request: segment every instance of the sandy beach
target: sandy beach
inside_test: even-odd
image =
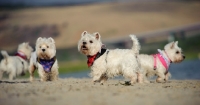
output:
[[[152,81],[148,84],[136,84],[132,86],[128,86],[124,85],[124,80],[110,79],[107,83],[103,85],[97,84],[92,84],[91,79],[84,79],[68,78],[60,79],[55,82],[41,82],[37,80],[31,83],[28,80],[18,79],[11,82],[4,80],[0,81],[0,104],[3,105],[135,105],[193,105],[199,105],[200,101],[200,80],[171,80],[166,83],[156,83]]]

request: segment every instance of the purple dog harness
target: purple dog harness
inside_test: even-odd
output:
[[[37,58],[37,60],[43,67],[44,71],[48,73],[51,72],[51,69],[56,60],[56,57],[53,57],[53,58],[49,60],[43,59],[41,59]]]

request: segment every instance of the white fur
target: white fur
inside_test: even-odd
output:
[[[144,79],[145,82],[149,82],[146,77],[151,77],[155,75],[157,75],[158,76],[156,80],[158,82],[160,82],[167,81],[171,75],[168,71],[168,73],[165,72],[167,71],[165,67],[162,64],[159,59],[160,58],[156,58],[157,65],[157,69],[155,70],[153,69],[154,65],[154,59],[152,55],[142,54],[141,54],[138,56],[140,60],[139,59],[142,69],[146,72],[144,72],[146,76]],[[184,60],[184,54],[183,56],[181,48],[178,47],[178,41],[174,42],[172,42],[166,45],[165,44],[164,50],[161,51],[163,55],[167,58],[169,57],[169,59],[173,62],[171,63],[176,63],[180,62]],[[179,52],[178,54],[175,52]]]
[[[123,75],[125,77],[130,79],[132,84],[136,82],[137,80],[141,83],[143,81],[142,78],[142,72],[143,72],[140,68],[140,64],[139,64],[136,56],[139,53],[140,47],[139,43],[137,39],[134,35],[130,35],[130,36],[133,41],[133,45],[132,49],[123,49],[107,50],[104,54],[94,61],[93,65],[91,67],[91,77],[93,77],[93,82],[99,82],[102,84],[109,78],[119,75]],[[101,50],[102,43],[100,39],[100,35],[101,34],[97,33],[90,34],[85,31],[84,31],[80,40],[79,41],[78,46],[78,50],[82,53],[88,56],[90,55],[90,56],[94,55]],[[87,43],[88,44],[83,44],[83,43]]]
[[[36,42],[36,51],[31,54],[30,64],[29,68],[30,76],[30,81],[33,81],[34,79],[34,74],[33,74],[36,68],[37,70],[38,68],[38,73],[41,79],[41,81],[53,80],[52,81],[59,79],[58,78],[58,73],[59,75],[58,68],[59,68],[58,65],[57,58],[53,65],[51,69],[51,72],[50,73],[46,73],[43,68],[41,64],[38,61],[37,63],[37,58],[50,60],[51,59],[56,55],[56,51],[55,42],[52,38],[43,38],[39,37]],[[46,51],[41,51],[44,50]]]
[[[20,75],[24,75],[28,70],[28,61],[21,58],[22,57],[16,56],[9,56],[6,51],[1,51],[2,56],[3,54],[4,59],[1,61],[0,66],[0,79],[2,79],[3,73],[5,73],[9,75],[9,80],[13,80],[15,78]],[[30,58],[31,54],[31,53],[33,50],[31,46],[30,47],[28,43],[23,43],[18,46],[18,51],[23,52],[23,54],[25,54],[28,60]]]

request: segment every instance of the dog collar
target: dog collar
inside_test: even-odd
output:
[[[157,68],[156,57],[158,57],[158,58],[162,64],[166,69],[167,71],[168,69],[170,64],[170,60],[169,60],[162,54],[161,50],[158,49],[158,52],[160,53],[156,54],[153,55],[154,59],[154,70],[158,69]]]
[[[164,59],[164,61],[167,63],[168,66],[170,65],[171,60],[169,59],[169,57],[168,57],[167,53],[165,53],[166,54],[166,56],[163,55],[162,51],[160,49],[158,49],[159,54],[162,56],[163,59]],[[166,56],[167,56],[167,57]]]
[[[164,51],[170,63],[172,63],[172,60],[171,60],[166,52],[167,51]]]
[[[27,60],[27,56],[23,53],[24,52],[18,51],[15,55],[20,57],[21,58],[25,60]]]
[[[90,56],[87,56],[87,60],[88,58],[87,63],[88,67],[91,67],[96,59],[97,59],[105,53],[107,49],[103,49],[102,47],[101,51],[96,54],[92,56],[88,55]]]
[[[51,69],[56,60],[56,56],[53,57],[53,58],[49,60],[37,58],[37,61],[42,65],[45,72],[51,72]]]

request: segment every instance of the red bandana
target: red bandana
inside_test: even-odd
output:
[[[27,60],[27,58],[25,54],[22,52],[20,51],[15,54],[15,55],[20,57],[25,60]]]
[[[88,59],[87,62],[88,67],[92,66],[94,61],[95,61],[96,55],[98,54],[96,54],[92,56],[87,56]]]
[[[88,60],[87,61],[88,67],[91,67],[92,66],[94,61],[97,59],[107,51],[107,49],[103,49],[102,47],[101,51],[96,54],[92,56],[88,55],[90,56],[87,56]]]

